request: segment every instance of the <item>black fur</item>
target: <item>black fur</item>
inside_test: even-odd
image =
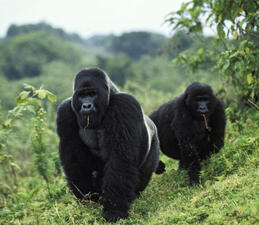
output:
[[[179,167],[187,170],[192,184],[199,182],[199,173],[201,169],[200,162],[209,157],[212,153],[216,153],[224,146],[225,116],[223,105],[215,96],[210,86],[205,84],[196,83],[196,82],[187,87],[186,91],[180,96],[162,105],[149,116],[157,126],[161,149],[162,152],[169,157],[180,160]],[[208,126],[206,127],[205,120],[197,108],[199,107],[197,98],[201,98],[201,96],[206,96],[204,101],[208,110],[205,114]],[[159,167],[163,169],[163,162],[160,161]]]
[[[128,94],[120,92],[105,73],[99,69],[93,68],[81,70],[76,76],[74,86],[74,93],[72,97],[62,102],[58,109],[57,116],[57,130],[60,140],[60,146],[59,150],[61,162],[67,179],[68,185],[78,199],[82,199],[87,197],[97,202],[101,196],[104,209],[103,216],[108,221],[116,221],[117,219],[127,217],[130,204],[140,192],[144,190],[157,166],[159,159],[159,145],[157,133],[155,125],[148,117],[144,115],[140,106],[136,99]],[[93,102],[95,110],[86,113],[82,112],[82,103],[80,99],[86,99],[90,91],[92,97],[87,99]]]

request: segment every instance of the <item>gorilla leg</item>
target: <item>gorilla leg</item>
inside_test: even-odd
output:
[[[87,163],[93,167],[89,168],[88,166],[80,165],[80,161],[76,161],[70,164],[63,165],[64,169],[66,172],[66,177],[68,184],[69,187],[77,198],[82,200],[83,199],[89,199],[94,201],[98,201],[99,200],[99,196],[102,192],[101,189],[102,183],[103,169],[101,164],[102,163],[97,160],[95,160],[95,166],[94,164],[93,166],[91,162]],[[92,158],[89,154],[88,159]]]
[[[189,175],[191,184],[194,184],[199,182],[199,175],[201,168],[200,163],[200,159],[198,153],[196,149],[196,146],[189,143],[182,142],[182,144],[180,141],[181,155],[179,166],[180,169],[184,169],[187,170],[188,174]]]
[[[160,160],[158,164],[157,168],[155,172],[157,174],[161,174],[165,172],[166,171],[165,168],[165,163],[164,162]]]
[[[152,173],[156,171],[159,163],[158,158],[159,160],[159,143],[158,139],[156,135],[154,135],[152,140],[151,145],[150,151],[145,163],[143,165],[141,169],[140,167],[140,172],[139,177],[140,183],[138,187],[137,188],[137,193],[143,191],[148,184],[149,180],[150,181],[152,174]]]

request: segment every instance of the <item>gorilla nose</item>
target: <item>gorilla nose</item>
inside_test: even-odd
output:
[[[94,109],[92,108],[94,108],[92,103],[83,103],[82,105],[82,109],[84,112],[88,112],[92,110]]]
[[[200,112],[203,113],[207,112],[207,110],[208,112],[207,107],[203,106],[200,106],[199,109]]]

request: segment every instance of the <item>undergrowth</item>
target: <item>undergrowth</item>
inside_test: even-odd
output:
[[[190,186],[187,174],[183,171],[178,170],[178,162],[161,155],[162,159],[166,164],[166,172],[161,175],[153,175],[151,182],[142,194],[131,206],[129,218],[118,221],[114,224],[130,224],[134,225],[145,224],[152,225],[169,224],[258,224],[259,193],[258,176],[259,153],[258,114],[253,113],[245,119],[233,122],[228,121],[224,148],[219,152],[203,163],[201,174],[200,185]],[[55,133],[48,128],[44,113],[38,110],[34,120],[26,126],[12,128],[18,132],[13,136],[8,138],[2,147],[13,160],[0,166],[0,224],[87,224],[107,224],[102,217],[102,205],[90,201],[80,202],[74,198],[66,185],[64,174],[60,170],[59,161],[57,157],[57,139]],[[44,158],[37,150],[44,147]],[[20,137],[20,142],[13,141]],[[37,157],[44,159],[39,162]]]

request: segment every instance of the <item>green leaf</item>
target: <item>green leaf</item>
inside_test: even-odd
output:
[[[13,115],[15,117],[20,117],[25,110],[25,107],[23,106],[16,106],[16,107],[9,111],[9,113]]]
[[[4,216],[12,213],[11,210],[7,209],[1,209],[0,214],[0,216],[3,216],[4,218]],[[6,186],[10,187],[7,185],[6,185]]]
[[[29,198],[31,199],[33,197],[39,192],[39,188],[38,187],[34,189],[29,193]]]
[[[238,38],[238,33],[239,32],[235,31],[233,36],[234,40],[237,40]]]
[[[44,99],[47,95],[47,90],[41,89],[37,90],[36,89],[36,93],[40,99]]]
[[[20,170],[21,169],[19,165],[13,162],[10,162],[10,164],[12,167],[16,167],[15,168]]]
[[[225,37],[224,27],[223,23],[219,23],[217,26],[217,31],[219,38],[223,39],[224,41]]]
[[[30,90],[34,92],[37,90],[31,85],[25,83],[24,85],[24,89]]]
[[[6,119],[3,124],[4,127],[10,127],[11,125],[12,119],[8,118],[10,119]]]
[[[248,140],[249,143],[255,143],[256,142],[256,138],[254,137],[249,137]]]
[[[224,62],[223,71],[227,70],[230,64],[230,61],[228,59],[225,64]]]
[[[28,101],[28,105],[35,107],[34,108],[35,113],[40,106],[41,105],[39,100],[35,98],[29,98]]]
[[[28,105],[27,108],[27,110],[35,115],[36,113],[36,111],[35,106],[31,105]]]
[[[22,91],[18,96],[17,98],[16,96],[16,103],[17,105],[25,102],[28,97],[29,97],[30,93],[29,91]]]
[[[17,192],[17,197],[25,201],[29,200],[27,198],[27,193],[25,193],[19,192],[18,194]]]
[[[248,84],[251,84],[253,82],[253,78],[252,73],[251,73],[247,75],[247,80]]]
[[[205,49],[201,48],[199,49],[197,54],[199,55],[203,55],[204,54],[204,50]]]
[[[52,102],[56,102],[56,96],[52,93],[49,91],[47,91],[48,100]]]

